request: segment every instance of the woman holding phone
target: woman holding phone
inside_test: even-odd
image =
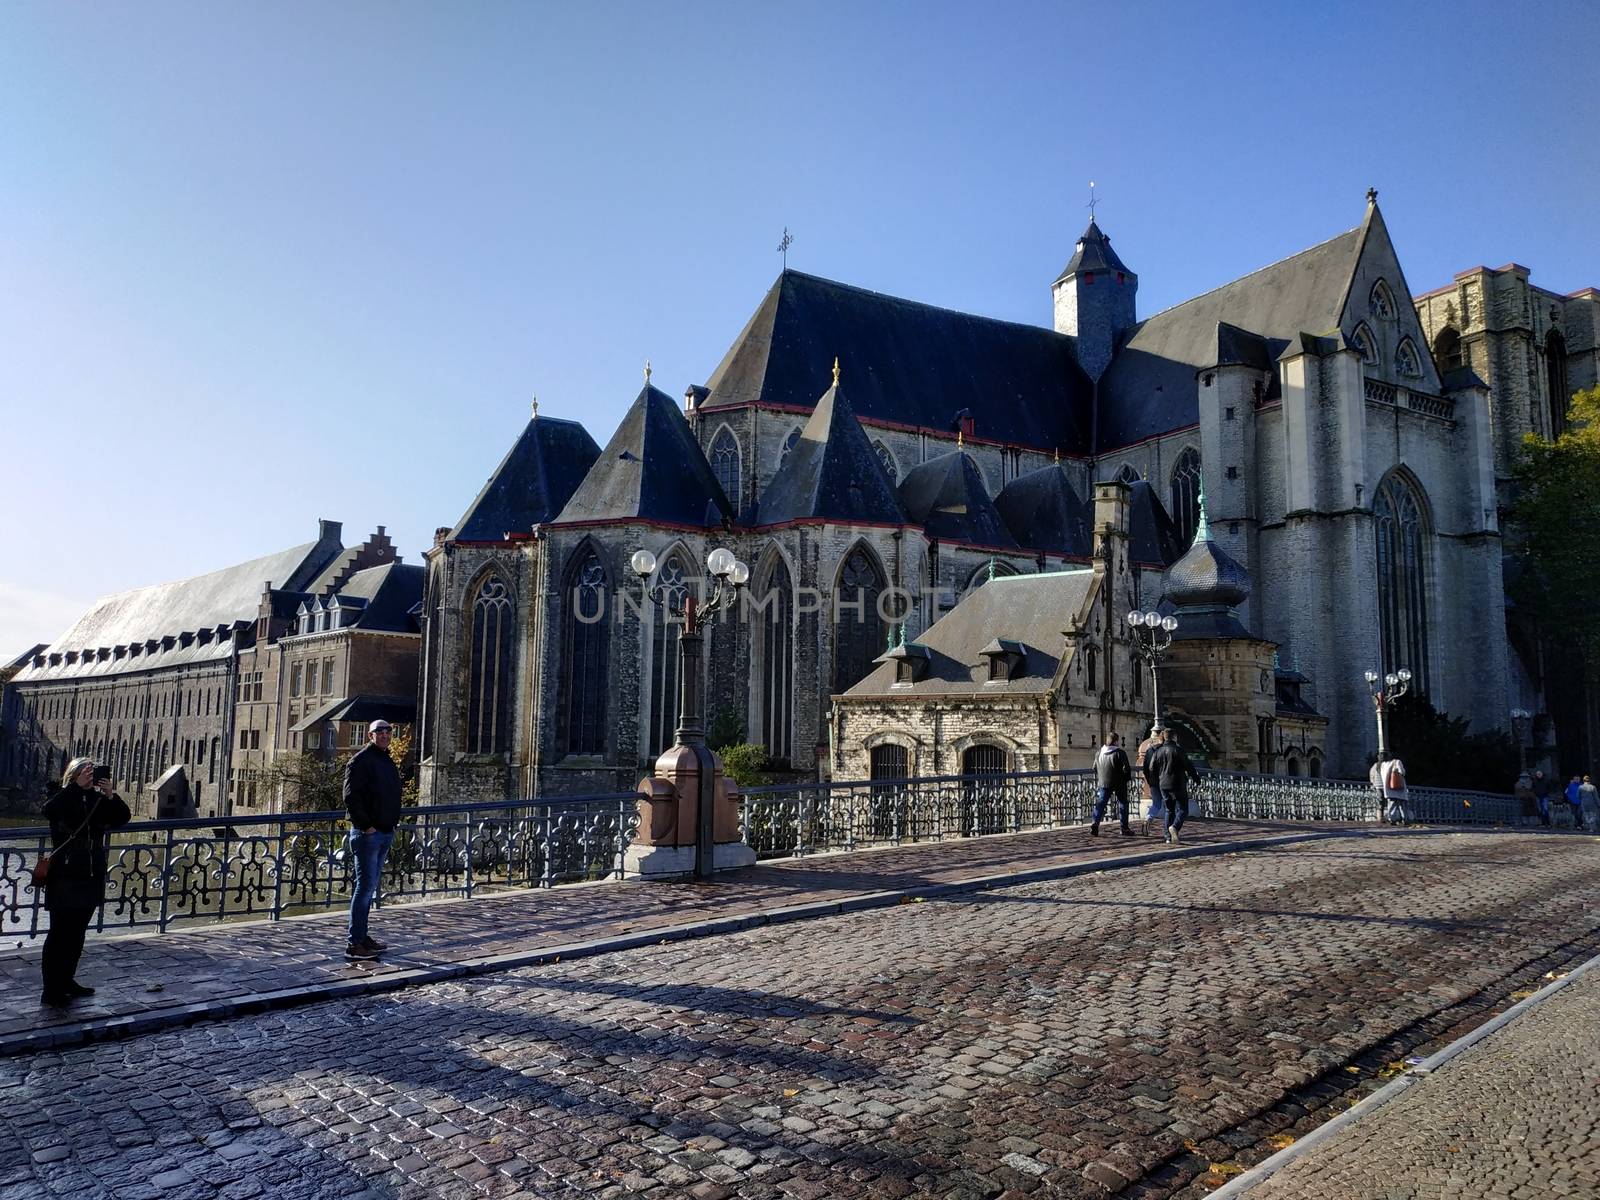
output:
[[[83,949],[87,929],[104,899],[108,867],[105,833],[130,821],[128,805],[112,790],[107,767],[97,770],[91,758],[74,758],[63,773],[62,786],[44,805],[43,813],[50,825],[52,849],[45,879],[45,906],[51,919],[41,958],[43,989],[40,1002],[51,1007],[63,1007],[78,998],[94,994],[94,989],[77,983],[75,975]]]

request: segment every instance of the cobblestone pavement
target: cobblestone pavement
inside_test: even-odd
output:
[[[351,963],[343,957],[345,914],[341,912],[277,922],[237,923],[134,936],[91,936],[79,978],[97,988],[97,996],[63,1011],[39,1005],[38,949],[0,954],[0,1046],[34,1033],[78,1041],[77,1031],[148,1013],[173,1018],[227,1008],[249,998],[294,992],[315,995],[352,982],[437,977],[449,965],[701,921],[769,913],[797,904],[828,904],[883,891],[925,887],[1163,850],[1158,838],[1091,837],[1080,828],[822,856],[757,866],[710,884],[605,883],[384,908],[373,913],[373,931],[393,947],[381,962]],[[1311,827],[1211,821],[1191,823],[1193,846],[1315,832]]]
[[[0,1061],[0,1200],[54,1196],[130,1200],[225,1198],[630,1196],[799,1200],[816,1197],[1201,1196],[1238,1165],[1270,1154],[1270,1137],[1318,1123],[1390,1059],[1453,1038],[1514,992],[1600,947],[1599,866],[1588,841],[1487,833],[1436,833],[1327,840],[1090,875],[771,927],[190,1027],[157,1035]]]
[[[1600,1196],[1600,972],[1590,972],[1405,1092],[1398,1098],[1249,1192],[1251,1200],[1450,1200],[1481,1197],[1520,1200]]]

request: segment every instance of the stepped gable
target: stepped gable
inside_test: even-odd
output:
[[[746,524],[773,525],[786,522],[817,519],[846,523],[905,524],[905,519],[898,498],[837,377],[818,401],[793,448],[745,520]]]
[[[233,645],[221,638],[183,640],[181,636],[253,625],[258,618],[262,594],[269,584],[287,591],[305,591],[342,552],[340,522],[321,520],[318,540],[199,576],[116,593],[99,599],[65,634],[39,652],[44,665],[29,664],[18,673],[17,683],[90,675],[104,675],[232,655]],[[142,653],[118,656],[115,650],[138,645]],[[165,639],[177,639],[172,646],[164,646]]]
[[[615,432],[555,520],[557,524],[627,521],[642,521],[693,527],[715,527],[732,520],[732,507],[721,490],[692,430],[673,399],[647,382]]]
[[[1092,506],[1085,503],[1072,488],[1065,469],[1057,463],[1019,476],[1005,486],[995,500],[996,510],[1017,542],[1024,547],[1041,552],[1086,558],[1091,554]]]
[[[852,406],[861,421],[951,431],[961,410],[969,410],[976,425],[970,436],[1065,453],[1087,452],[1092,387],[1074,359],[1073,339],[1045,328],[980,317],[909,301],[789,270],[782,273],[712,375],[702,408],[707,411],[758,402],[809,410],[815,402],[815,381],[824,378],[836,357],[847,365]]]
[[[536,525],[552,521],[572,497],[602,452],[584,426],[574,421],[534,415],[448,536],[453,540],[501,541],[510,533],[526,534]]]
[[[1138,563],[1165,567],[1178,560],[1186,552],[1176,528],[1152,485],[1146,480],[1130,481],[1130,548],[1133,560]]]
[[[1114,448],[1199,423],[1195,375],[1200,369],[1218,365],[1220,339],[1230,360],[1253,363],[1259,352],[1246,346],[1240,335],[1252,334],[1274,358],[1299,333],[1329,334],[1339,329],[1346,294],[1360,257],[1365,225],[1157,314],[1137,325],[1116,354],[1100,383],[1100,441],[1103,448]],[[1232,330],[1219,339],[1219,325]]]
[[[920,463],[907,472],[896,491],[909,519],[925,528],[928,536],[941,540],[1006,549],[1017,549],[1018,545],[987,494],[982,474],[973,459],[963,451],[957,450]]]
[[[1069,571],[998,577],[972,591],[914,641],[925,650],[926,673],[914,683],[896,685],[895,663],[883,661],[845,694],[849,696],[897,696],[920,693],[944,694],[1041,693],[1051,688],[1067,644],[1065,629],[1081,612],[1095,584],[1095,571],[1086,568]],[[998,638],[1003,650],[1019,646],[1023,654],[1019,669],[1008,680],[990,681],[986,654]]]

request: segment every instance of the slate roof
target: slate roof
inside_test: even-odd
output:
[[[252,623],[257,619],[262,592],[268,582],[291,591],[303,589],[342,551],[334,523],[329,523],[322,539],[192,578],[125,591],[101,598],[64,634],[42,652],[45,656],[139,644],[176,635]],[[218,638],[206,643],[178,644],[151,654],[40,667],[28,666],[17,674],[18,683],[73,676],[104,675],[230,656],[232,641]]]
[[[1167,566],[1178,560],[1185,551],[1175,525],[1167,513],[1154,487],[1145,479],[1130,482],[1129,517],[1130,551],[1135,562],[1150,565]]]
[[[1111,247],[1109,239],[1092,219],[1076,245],[1075,253],[1057,278],[1057,282],[1076,272],[1120,271],[1132,275]]]
[[[732,518],[732,510],[677,402],[658,389],[646,384],[554,523],[641,520],[700,527],[715,527]]]
[[[977,437],[1067,453],[1087,452],[1092,389],[1074,357],[1072,339],[1045,328],[980,317],[893,297],[790,270],[781,274],[710,378],[706,410],[758,402],[808,409],[815,403],[817,380],[826,379],[834,358],[840,358],[858,418],[920,428],[952,430],[959,411],[971,410]]]
[[[963,451],[957,450],[925,461],[907,471],[897,490],[902,505],[911,521],[924,527],[928,536],[942,540],[1007,549],[1017,549],[1017,544],[988,495],[982,475],[974,460]]]
[[[1338,329],[1346,292],[1359,258],[1364,227],[1357,228],[1155,315],[1137,325],[1117,353],[1101,381],[1100,448],[1119,447],[1199,422],[1195,373],[1202,368],[1217,365],[1220,324],[1232,327],[1222,336],[1223,352],[1242,361],[1253,361],[1257,350],[1243,347],[1239,334],[1253,334],[1274,358],[1298,333],[1328,334]]]
[[[337,697],[324,704],[291,727],[290,731],[302,733],[323,722],[363,722],[368,724],[381,718],[395,724],[413,725],[416,715],[416,701],[412,697],[359,694],[353,697]]]
[[[801,432],[801,436],[744,521],[751,525],[770,525],[797,520],[819,519],[847,523],[905,524],[901,506],[883,466],[854,413],[841,384],[835,383],[823,394]]]
[[[851,697],[918,696],[930,694],[1018,694],[1041,693],[1050,690],[1067,643],[1065,632],[1091,594],[1097,576],[1091,568],[1063,572],[997,577],[969,593],[949,612],[915,639],[928,653],[927,675],[915,683],[895,687],[895,664],[884,661],[844,695]],[[1026,654],[1013,679],[991,682],[984,650],[994,639],[1021,644]]]
[[[1024,547],[1038,551],[1087,558],[1091,552],[1092,507],[1076,494],[1063,467],[1055,464],[1021,475],[1006,485],[995,499],[996,510],[1017,542]]]
[[[449,535],[452,540],[501,541],[508,532],[526,533],[535,525],[553,521],[574,494],[602,451],[585,428],[577,422],[547,417],[530,418],[523,431]]]
[[[411,613],[422,597],[426,569],[418,565],[390,563],[355,572],[340,590],[335,598],[342,603],[352,600],[364,603],[364,610],[351,627],[367,630],[412,633],[418,630]]]

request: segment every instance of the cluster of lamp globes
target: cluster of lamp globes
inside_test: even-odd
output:
[[[748,566],[737,559],[732,552],[725,548],[718,548],[711,551],[707,559],[707,568],[712,575],[737,587],[741,587],[748,582],[750,572]],[[631,563],[634,572],[643,580],[647,580],[656,572],[657,559],[650,551],[642,549],[632,554]]]
[[[1382,677],[1386,688],[1394,688],[1400,685],[1408,685],[1412,677],[1412,672],[1405,668],[1401,668],[1396,671],[1387,674]],[[1367,670],[1364,676],[1370,687],[1376,687],[1380,677],[1377,671]]]
[[[1178,626],[1177,617],[1169,615],[1164,617],[1159,613],[1153,610],[1147,612],[1135,611],[1129,614],[1128,619],[1129,624],[1135,627],[1147,627],[1153,632],[1157,631],[1174,632]]]

